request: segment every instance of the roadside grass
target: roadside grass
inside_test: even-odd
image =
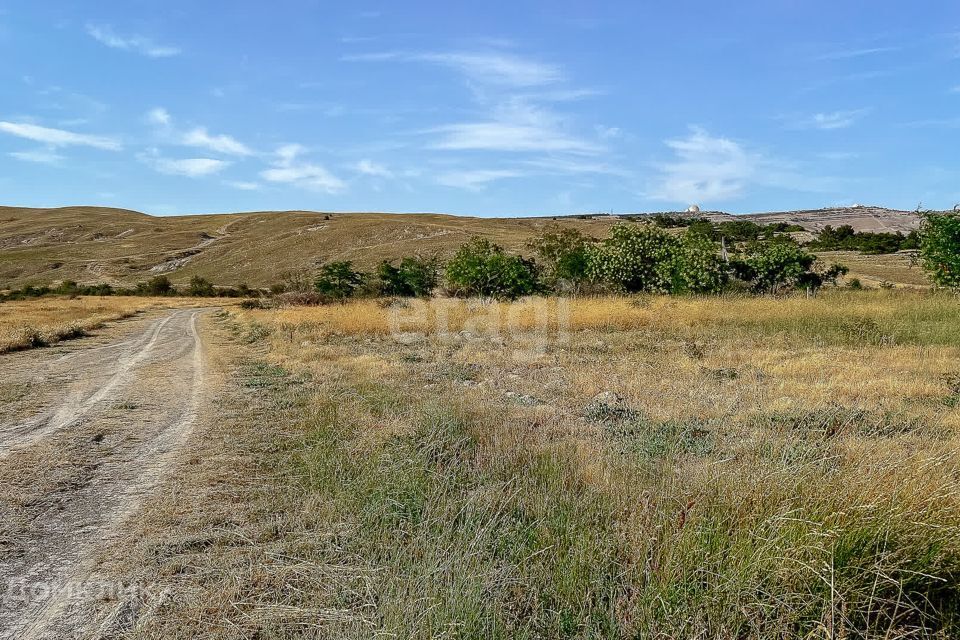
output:
[[[256,471],[225,470],[250,486],[211,544],[158,563],[164,580],[180,593],[130,635],[137,637],[182,636],[199,629],[224,637],[579,638],[945,638],[960,635],[960,461],[955,377],[960,359],[956,298],[918,293],[878,291],[803,299],[592,299],[571,301],[567,333],[537,336],[534,302],[475,307],[438,331],[430,318],[392,335],[384,306],[365,302],[310,309],[232,312],[238,343],[259,353],[243,382],[258,417],[236,416],[247,442],[257,443]],[[614,392],[623,404],[608,411],[585,411],[598,391]],[[509,331],[490,332],[496,313],[520,318]],[[877,324],[878,333],[847,328],[863,319]],[[226,508],[203,501],[199,511],[222,512]]]

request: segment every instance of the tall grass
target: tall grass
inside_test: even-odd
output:
[[[210,593],[232,594],[200,616],[234,635],[347,637],[556,638],[946,638],[960,635],[960,463],[955,375],[960,372],[956,298],[896,291],[855,294],[837,292],[814,299],[602,298],[569,301],[570,318],[550,320],[570,331],[536,351],[522,350],[538,329],[536,300],[447,311],[442,333],[429,313],[392,335],[390,308],[370,302],[306,309],[237,311],[241,327],[259,326],[256,340],[270,347],[257,384],[277,433],[257,426],[271,485],[250,498],[261,518],[236,544],[272,550],[237,574],[219,565],[218,552],[193,557]],[[197,604],[167,611],[167,634],[199,616]],[[616,411],[586,411],[598,390],[621,395]],[[482,321],[513,316],[510,331],[489,332]]]

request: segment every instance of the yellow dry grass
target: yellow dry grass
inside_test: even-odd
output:
[[[200,301],[187,298],[103,297],[81,297],[75,298],[45,297],[18,301],[10,301],[0,304],[0,353],[21,349],[52,344],[65,339],[80,337],[87,332],[102,327],[105,323],[130,317],[142,312],[156,309],[198,305],[209,306],[212,302],[208,299]]]
[[[238,339],[268,347],[244,383],[256,401],[264,471],[275,485],[243,501],[252,513],[235,539],[167,562],[159,571],[175,578],[174,592],[189,594],[157,618],[142,637],[186,636],[198,619],[233,636],[295,637],[309,618],[323,637],[439,637],[456,628],[459,637],[861,638],[954,637],[960,591],[960,301],[950,295],[880,290],[863,292],[829,291],[817,298],[640,298],[528,299],[514,303],[361,301],[324,307],[233,311]]]

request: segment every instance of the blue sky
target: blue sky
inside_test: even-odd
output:
[[[918,204],[947,209],[960,199],[960,2],[770,0],[753,2],[388,2],[238,1],[0,2],[0,203],[33,206],[100,204],[163,214],[286,209],[349,211],[431,211],[478,215],[524,215],[605,211],[666,211],[690,205],[739,212],[865,203],[912,209]]]

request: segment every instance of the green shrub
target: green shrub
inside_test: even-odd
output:
[[[415,297],[428,297],[439,282],[439,262],[437,258],[406,257],[400,261],[399,266],[394,266],[388,261],[381,262],[376,271],[377,281],[377,294],[388,296]]]
[[[588,279],[588,268],[590,248],[596,239],[584,235],[576,229],[556,227],[529,244],[530,248],[534,250],[544,268],[543,281],[549,288],[576,289]]]
[[[461,296],[485,296],[506,299],[513,299],[533,293],[537,290],[537,268],[534,262],[518,256],[507,254],[502,247],[482,238],[475,238],[462,246],[446,267],[447,282],[452,293]]]
[[[806,283],[816,258],[794,242],[760,242],[752,245],[744,259],[735,265],[740,277],[752,283],[755,292],[776,293],[792,288],[799,283]]]
[[[148,282],[141,282],[136,285],[135,291],[137,295],[158,296],[176,295],[176,290],[168,277],[164,275],[152,277]]]
[[[649,225],[620,223],[612,228],[610,237],[589,251],[587,270],[591,278],[619,291],[632,292],[666,293],[672,290],[673,259],[680,242],[678,238],[655,226]]]
[[[708,236],[703,234],[691,225],[682,237],[674,251],[671,267],[671,293],[714,293],[720,291],[726,284],[729,274],[728,266],[720,256],[716,245]]]
[[[923,216],[923,221],[919,235],[920,257],[923,268],[937,285],[960,292],[960,215],[955,213],[935,214],[927,212]]]
[[[365,274],[353,269],[352,262],[348,261],[338,261],[323,265],[318,276],[314,282],[314,287],[317,292],[334,299],[343,299],[353,296],[366,280]]]
[[[217,294],[213,285],[207,279],[198,276],[191,277],[188,289],[188,295],[196,297],[211,297]]]

